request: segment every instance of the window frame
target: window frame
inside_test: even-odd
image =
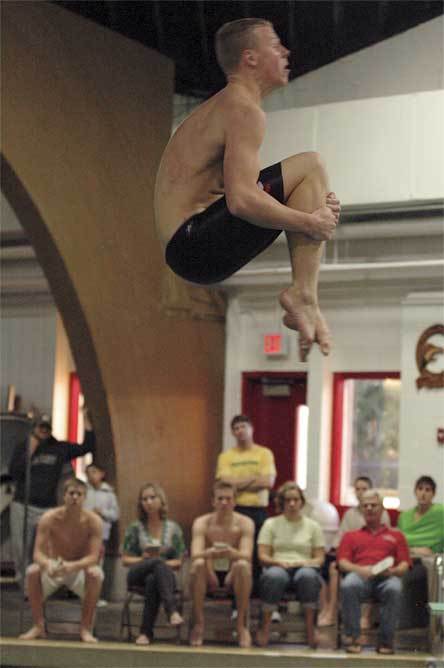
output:
[[[401,380],[401,376],[400,372],[392,371],[387,371],[367,372],[362,371],[358,372],[337,372],[333,374],[332,428],[331,437],[330,483],[330,501],[335,505],[341,505],[341,492],[343,471],[342,470],[343,451],[344,413],[344,386],[346,380],[381,380],[392,379]]]

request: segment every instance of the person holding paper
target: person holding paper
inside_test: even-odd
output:
[[[174,571],[180,568],[185,550],[185,545],[182,530],[177,523],[167,518],[168,506],[164,490],[155,483],[146,483],[140,490],[137,504],[138,520],[130,524],[126,531],[123,546],[122,563],[129,568],[127,580],[128,587],[143,587],[145,591],[145,600],[140,631],[135,644],[148,645],[153,641],[153,631],[160,605],[162,604],[171,625],[176,626],[183,623],[183,619],[177,610],[174,594],[175,586],[175,576]]]
[[[380,604],[380,620],[377,651],[382,654],[394,654],[393,641],[400,608],[402,589],[401,579],[411,565],[407,543],[403,534],[382,524],[381,520],[383,509],[382,499],[376,490],[370,489],[363,494],[361,504],[364,514],[365,526],[360,529],[345,533],[338,548],[338,564],[341,571],[345,573],[340,589],[347,652],[356,654],[361,652],[360,629],[361,603],[370,598],[376,598]]]
[[[191,553],[192,562],[190,587],[193,604],[193,625],[190,638],[191,646],[201,646],[203,642],[204,620],[204,599],[207,592],[211,593],[220,588],[234,591],[238,613],[236,622],[239,646],[246,648],[252,644],[247,622],[249,599],[252,583],[251,563],[254,539],[254,523],[250,518],[234,511],[236,494],[235,486],[229,482],[217,481],[213,489],[213,503],[214,511],[199,517],[193,522]]]

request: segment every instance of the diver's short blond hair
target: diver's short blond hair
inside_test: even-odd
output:
[[[226,75],[231,73],[238,67],[242,53],[245,49],[254,48],[255,44],[255,29],[262,26],[273,26],[268,20],[257,18],[245,18],[226,23],[217,31],[215,39],[215,48],[218,64]]]

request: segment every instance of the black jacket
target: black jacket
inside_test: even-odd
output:
[[[72,459],[95,451],[95,435],[93,431],[85,431],[84,443],[80,444],[59,441],[52,436],[39,443],[31,458],[30,489],[29,504],[43,508],[48,508],[57,506],[57,489],[64,465]],[[16,484],[14,500],[23,503],[25,499],[26,452],[27,442],[17,445],[14,450],[9,469],[10,474]]]

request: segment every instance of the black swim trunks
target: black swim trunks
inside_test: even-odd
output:
[[[186,280],[200,284],[208,284],[220,282],[229,277],[269,246],[280,234],[281,230],[260,227],[232,215],[227,207],[226,198],[222,197],[202,212],[194,216],[181,225],[166,247],[166,262],[173,271]],[[259,172],[258,185],[279,202],[284,204],[284,192],[281,163],[277,163]]]

